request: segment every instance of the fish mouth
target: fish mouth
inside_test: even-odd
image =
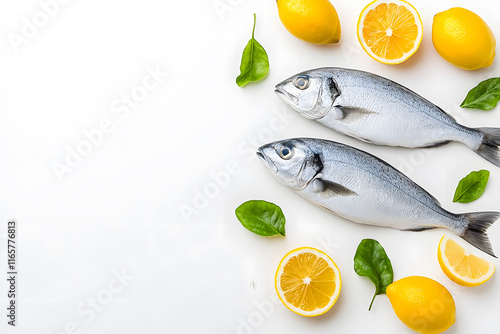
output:
[[[259,158],[264,165],[270,169],[273,173],[277,173],[278,171],[278,169],[276,165],[263,153],[262,148],[259,148],[257,153],[256,151],[256,153]]]
[[[279,96],[282,100],[291,105],[297,105],[298,103],[298,98],[292,95],[278,85],[277,85],[274,92]]]

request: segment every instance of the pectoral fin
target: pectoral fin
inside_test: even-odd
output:
[[[357,195],[357,193],[337,183],[325,180],[319,178],[314,180],[314,186],[316,192],[320,192],[323,196],[327,197],[344,196],[352,196]]]
[[[335,118],[339,120],[341,120],[346,123],[351,123],[362,119],[370,115],[376,113],[367,109],[355,107],[338,106],[334,106],[335,111]]]
[[[333,107],[330,112],[331,112],[333,116],[336,120],[340,120],[344,119],[345,115],[341,108],[335,107]]]

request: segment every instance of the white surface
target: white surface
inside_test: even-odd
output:
[[[336,140],[369,151],[397,167],[438,198],[446,209],[456,212],[499,210],[500,171],[461,144],[451,144],[437,149],[413,150],[371,146],[334,132],[293,112],[272,92],[275,84],[298,71],[323,66],[342,66],[372,71],[404,84],[440,106],[468,126],[500,126],[500,109],[486,112],[463,110],[458,107],[468,90],[482,80],[499,75],[498,58],[490,68],[472,72],[463,71],[445,62],[434,50],[430,34],[433,14],[454,6],[467,7],[482,16],[499,37],[498,4],[494,1],[412,1],[422,16],[425,32],[421,48],[410,60],[399,66],[380,65],[362,51],[355,37],[356,19],[368,0],[333,1],[341,17],[342,35],[341,44],[322,47],[310,45],[291,36],[279,21],[275,1],[168,1],[148,0],[68,1],[16,54],[7,36],[11,32],[20,34],[25,17],[30,18],[41,10],[37,0],[0,3],[1,40],[0,83],[0,256],[5,273],[5,225],[10,218],[19,223],[18,327],[6,326],[6,281],[0,280],[1,333],[291,333],[411,333],[396,317],[386,296],[378,296],[370,313],[367,309],[374,289],[369,280],[355,275],[352,260],[358,243],[367,236],[381,241],[392,261],[396,280],[413,274],[434,278],[449,288],[457,303],[457,322],[448,333],[493,333],[498,328],[499,275],[477,288],[460,288],[445,277],[437,263],[436,249],[443,230],[414,233],[359,225],[333,216],[310,204],[275,181],[254,155],[255,148],[269,141],[288,137],[309,136]],[[339,301],[327,315],[313,319],[300,317],[272,302],[274,273],[280,258],[292,248],[307,245],[328,251],[342,272],[343,286]],[[234,216],[234,209],[247,199],[265,199],[281,206],[287,218],[286,238],[261,238],[244,229]],[[254,11],[257,15],[256,37],[269,53],[271,71],[265,81],[239,89],[235,84],[241,53],[250,36]],[[492,171],[484,197],[468,205],[451,202],[456,184],[466,174],[479,168]],[[108,119],[107,132],[74,169],[59,180],[53,169],[54,162],[64,163],[69,151],[87,140],[82,132],[97,128]],[[149,68],[169,73],[128,115],[119,99],[137,89],[147,76]],[[488,232],[496,253],[500,255],[500,227],[497,222]],[[181,215],[180,208],[199,206],[187,220]],[[204,202],[195,194],[210,190],[212,197]],[[226,4],[226,12],[217,13],[216,4]],[[221,177],[219,186],[214,187],[213,174]],[[223,179],[221,172],[229,168],[230,178]],[[98,311],[91,311],[92,300],[96,298]],[[117,280],[123,270],[126,279]]]

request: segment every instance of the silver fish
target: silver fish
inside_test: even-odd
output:
[[[270,143],[260,147],[257,154],[276,179],[316,205],[349,220],[360,223],[381,226],[387,226],[401,230],[420,231],[440,227],[449,229],[479,249],[490,255],[495,256],[485,230],[500,217],[500,212],[480,212],[455,214],[443,209],[435,198],[422,188],[396,169],[382,160],[368,153],[340,143],[320,139],[306,138],[296,138]]]
[[[380,145],[399,146],[411,148],[439,146],[454,141],[461,142],[490,162],[500,167],[500,128],[468,128],[458,123],[440,108],[404,86],[375,74],[357,70],[331,67],[306,71],[289,78],[278,84],[275,91],[281,99],[306,118],[315,120],[334,130],[369,143]]]

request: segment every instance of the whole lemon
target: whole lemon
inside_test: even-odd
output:
[[[447,289],[442,285],[436,281],[429,278],[418,276],[410,276],[394,282],[387,287],[386,293],[398,318],[407,326],[414,331],[425,334],[429,334],[440,333],[448,329],[455,321],[456,308],[453,298]]]
[[[432,39],[435,48],[442,58],[459,67],[468,70],[472,70],[490,66],[494,60],[496,42],[494,34],[490,28],[482,18],[476,14],[464,8],[456,7],[439,13],[434,16],[432,28]]]
[[[298,38],[311,43],[318,44],[331,44],[336,43],[340,40],[341,32],[341,28],[339,18],[336,10],[329,0],[277,0],[278,11],[281,22],[290,33]]]

